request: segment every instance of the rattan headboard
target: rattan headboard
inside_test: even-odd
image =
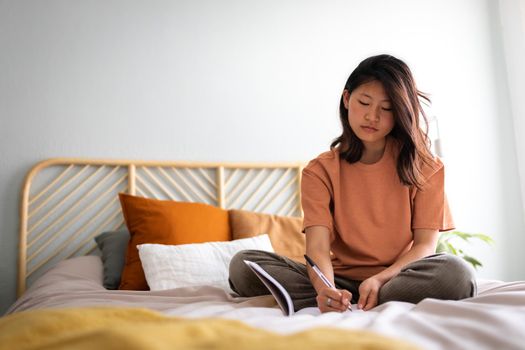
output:
[[[104,231],[115,230],[124,226],[117,194],[121,192],[152,198],[206,203],[228,209],[240,209],[289,216],[301,216],[300,197],[300,177],[304,163],[225,163],[110,160],[62,159],[50,159],[37,164],[28,174],[23,186],[21,206],[19,268],[18,281],[18,296],[39,276],[59,261],[70,257],[89,254],[97,249],[93,237]]]

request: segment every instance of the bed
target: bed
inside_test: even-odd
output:
[[[51,159],[37,164],[26,176],[21,199],[18,299],[0,320],[0,349],[74,348],[187,349],[275,348],[356,349],[525,349],[525,281],[478,280],[478,296],[460,301],[424,300],[417,304],[390,302],[366,312],[321,313],[315,308],[303,309],[291,316],[284,315],[271,295],[243,299],[232,293],[227,283],[227,261],[239,249],[267,249],[300,261],[305,240],[301,233],[300,180],[304,163],[263,164],[66,159]]]

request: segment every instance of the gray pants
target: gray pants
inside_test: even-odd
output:
[[[462,259],[452,255],[444,254],[434,254],[408,264],[393,278],[381,287],[379,294],[379,304],[391,301],[401,301],[413,303],[417,303],[425,298],[433,298],[447,300],[458,300],[476,295],[476,282],[473,270]],[[229,270],[229,279],[230,287],[238,294],[245,297],[269,294],[268,290],[258,278],[242,260],[250,260],[257,263],[284,286],[290,294],[294,304],[295,311],[308,307],[317,307],[316,298],[317,294],[310,281],[305,265],[273,253],[256,250],[245,250],[238,253],[231,259]],[[335,284],[338,289],[346,289],[352,293],[352,303],[357,303],[359,296],[358,289],[361,281],[350,280],[335,274]]]

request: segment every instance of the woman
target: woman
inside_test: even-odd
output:
[[[453,229],[454,225],[444,191],[444,167],[442,162],[430,152],[430,144],[427,134],[420,126],[420,117],[427,123],[420,99],[429,99],[417,89],[409,67],[404,62],[390,55],[379,55],[364,59],[347,79],[340,101],[340,116],[343,132],[331,145],[331,149],[309,162],[302,174],[302,203],[304,214],[303,231],[306,235],[306,253],[318,266],[335,288],[327,286],[306,266],[275,254],[258,251],[243,251],[234,257],[230,265],[230,282],[232,289],[242,296],[268,294],[266,288],[244,264],[243,260],[255,261],[282,283],[292,296],[295,310],[316,305],[323,311],[345,311],[352,302],[365,311],[387,301],[403,301],[416,303],[427,297],[455,300],[473,296],[476,292],[475,278],[471,269],[459,258],[444,254],[435,254],[439,232]]]

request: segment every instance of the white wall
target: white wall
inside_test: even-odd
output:
[[[521,182],[521,196],[525,199],[525,137],[525,102],[523,98],[525,95],[525,66],[523,63],[525,60],[525,0],[499,0],[499,9],[502,37],[502,44],[507,78],[508,76],[509,96],[507,107],[513,116],[516,151],[518,159],[517,166],[519,170]],[[522,230],[510,230],[506,238],[508,241],[521,246],[525,246],[525,232]],[[513,270],[523,269],[523,259],[520,259],[518,254],[514,254],[508,259]],[[521,208],[525,214],[525,205]]]
[[[525,273],[510,263],[523,265],[522,253],[508,237],[516,237],[524,229],[510,114],[497,12],[490,0],[306,1],[225,1],[28,1],[0,0],[0,285],[1,311],[14,300],[15,292],[19,193],[24,175],[35,162],[54,156],[220,161],[284,161],[307,160],[324,151],[339,132],[337,105],[346,77],[360,60],[370,55],[385,52],[401,57],[411,66],[421,89],[433,94],[435,114],[439,116],[447,173],[447,189],[458,229],[491,234],[498,243],[494,248],[474,247],[473,252],[486,264],[479,277],[508,279],[525,278]]]

